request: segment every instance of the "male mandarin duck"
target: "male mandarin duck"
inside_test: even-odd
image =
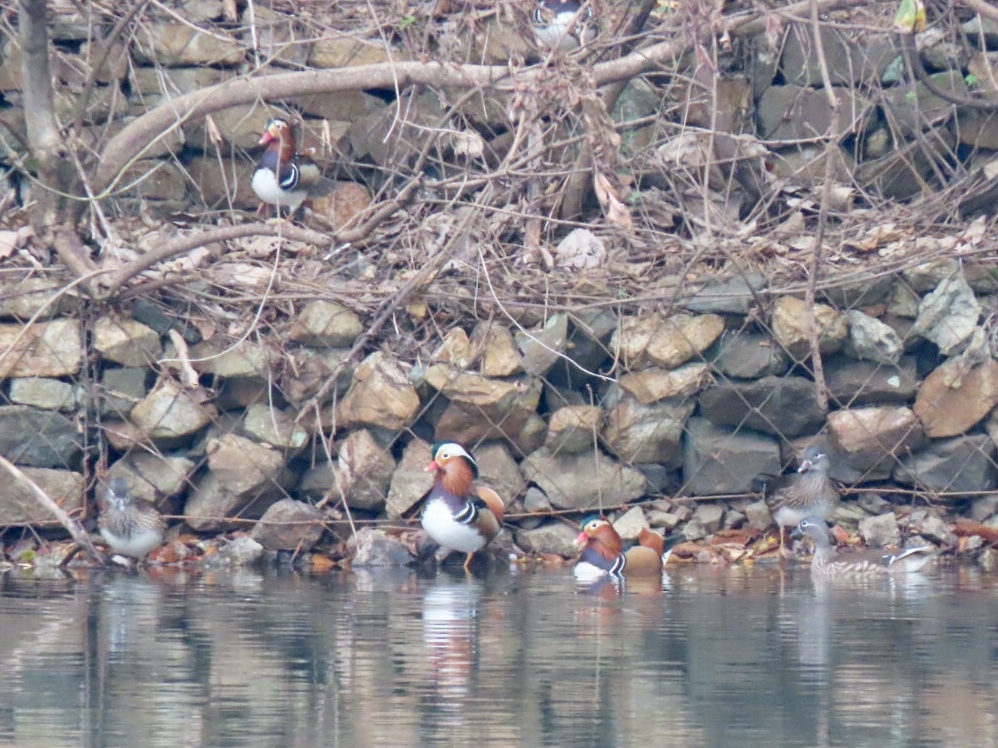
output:
[[[425,470],[435,472],[434,485],[427,496],[421,517],[422,526],[429,536],[442,547],[467,554],[464,567],[467,571],[476,552],[486,547],[500,533],[505,506],[497,493],[488,487],[474,484],[479,474],[477,463],[469,453],[459,444],[448,442],[434,444],[431,448],[432,461]]]
[[[548,49],[569,52],[591,43],[597,34],[592,7],[588,1],[581,3],[574,0],[540,0],[533,13],[534,30],[539,46]]]
[[[663,564],[662,554],[658,549],[642,545],[633,546],[624,553],[622,539],[609,521],[603,517],[591,517],[584,520],[581,525],[581,531],[575,541],[576,546],[582,547],[579,558],[574,568],[575,578],[581,581],[591,581],[605,575],[630,577],[642,576],[661,575]]]
[[[258,144],[267,146],[255,169],[252,180],[252,187],[259,199],[265,204],[277,206],[278,212],[283,208],[294,214],[308,196],[308,188],[319,180],[320,174],[314,163],[299,156],[292,127],[284,120],[278,118],[270,121]]]
[[[929,546],[912,547],[894,554],[871,550],[840,556],[832,544],[833,538],[827,525],[821,517],[809,516],[802,519],[792,534],[796,537],[809,537],[815,546],[811,564],[812,577],[824,578],[859,579],[894,574],[917,573],[942,552]]]
[[[757,488],[762,490],[775,520],[780,529],[781,553],[784,549],[784,531],[786,527],[794,528],[805,516],[815,516],[825,521],[833,514],[840,500],[839,492],[829,477],[830,462],[828,456],[819,445],[812,444],[805,449],[797,473],[783,476],[760,475],[755,482]]]
[[[98,521],[99,532],[115,554],[141,559],[163,543],[166,524],[163,518],[155,508],[143,501],[133,499],[128,490],[127,480],[121,478],[115,478],[110,481],[105,498],[105,505]]]

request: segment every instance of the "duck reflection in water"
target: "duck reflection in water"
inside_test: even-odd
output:
[[[465,580],[435,584],[424,592],[422,603],[423,638],[432,690],[428,695],[426,712],[433,715],[432,722],[451,727],[466,726],[470,729],[473,724],[468,722],[468,714],[475,714],[472,705],[468,703],[472,680],[477,672],[479,663],[478,650],[479,627],[477,609],[482,590],[479,582],[470,578]]]

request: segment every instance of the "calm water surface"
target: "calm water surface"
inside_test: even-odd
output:
[[[472,578],[446,572],[425,576],[400,571],[339,573],[314,577],[275,574],[187,575],[177,572],[107,573],[80,581],[55,582],[8,575],[0,578],[0,746],[559,746],[998,746],[998,580],[967,569],[938,569],[918,581],[816,591],[806,570],[697,568],[669,572],[665,586],[576,588],[569,569],[494,570]]]

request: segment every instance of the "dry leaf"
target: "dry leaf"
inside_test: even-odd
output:
[[[609,221],[614,224],[624,228],[631,228],[632,220],[628,210],[621,200],[616,190],[607,178],[603,174],[596,172],[594,176],[594,189],[598,199]]]
[[[481,158],[484,154],[484,139],[476,133],[472,132],[456,132],[451,134],[452,145],[455,156],[464,156],[468,158]]]
[[[804,235],[790,238],[786,243],[789,246],[794,249],[805,251],[813,250],[815,246],[815,237]]]
[[[411,302],[406,306],[406,310],[410,317],[417,322],[422,322],[428,317],[429,311],[426,302],[421,300],[416,302]]]
[[[335,568],[335,562],[323,554],[313,553],[310,560],[311,570],[314,572],[324,572]]]
[[[215,266],[212,281],[220,285],[227,286],[237,286],[256,289],[262,287],[266,287],[270,282],[273,274],[272,270],[247,263],[232,262]]]
[[[211,143],[217,146],[219,146],[225,141],[216,123],[211,115],[206,115],[205,119],[207,132]]]
[[[163,274],[188,272],[207,265],[211,255],[210,249],[203,247],[193,249],[184,255],[183,255],[162,263],[159,269]]]
[[[974,245],[978,245],[986,237],[988,229],[986,221],[986,216],[982,215],[975,219],[963,233],[962,239],[969,242]]]
[[[18,240],[17,231],[4,230],[0,232],[0,259],[5,259],[11,256],[17,248]]]
[[[893,222],[889,222],[874,227],[870,229],[861,237],[856,241],[845,240],[844,244],[849,247],[864,253],[875,251],[882,246],[891,242],[904,238],[903,234]]]
[[[684,132],[679,135],[667,141],[656,149],[655,154],[657,161],[668,169],[679,167],[693,170],[714,164],[714,160],[710,146],[710,139],[708,133]]]
[[[232,246],[234,250],[242,250],[248,257],[263,258],[270,257],[289,241],[281,237],[275,236],[255,235],[257,236],[242,237],[232,240]]]
[[[217,333],[217,327],[215,323],[210,320],[199,318],[195,318],[190,320],[190,321],[197,329],[204,341],[210,341],[214,339]]]
[[[605,263],[607,258],[607,250],[602,240],[587,229],[577,228],[568,234],[558,245],[555,251],[557,267],[575,269],[586,269],[599,267]]]
[[[172,329],[167,332],[175,348],[175,358],[169,361],[177,365],[174,367],[180,375],[181,382],[185,387],[190,388],[198,386],[199,382],[199,376],[192,366],[190,360],[189,350],[186,342],[178,331]]]

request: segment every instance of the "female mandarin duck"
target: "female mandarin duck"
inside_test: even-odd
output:
[[[261,212],[265,204],[276,205],[279,213],[282,207],[293,213],[299,208],[308,195],[308,188],[319,180],[320,174],[318,168],[310,161],[299,157],[296,148],[296,140],[291,126],[284,119],[272,119],[257,144],[267,146],[253,174],[252,183],[253,190],[262,202]]]
[[[134,499],[129,493],[127,481],[122,478],[115,478],[110,481],[105,498],[105,505],[98,521],[99,531],[114,553],[139,559],[144,557],[163,543],[166,524],[163,518],[155,508],[143,501]]]
[[[468,570],[475,553],[488,545],[500,532],[504,511],[503,502],[495,491],[484,486],[473,485],[479,474],[477,463],[463,447],[455,443],[438,443],[431,446],[432,461],[425,470],[435,472],[434,486],[427,496],[421,518],[422,527],[433,540],[444,547],[467,554],[464,569]]]
[[[929,546],[912,547],[894,554],[873,550],[840,556],[832,544],[833,537],[826,523],[820,517],[810,516],[802,519],[792,534],[797,537],[805,536],[811,539],[815,546],[811,564],[812,577],[824,579],[842,578],[855,580],[896,574],[917,573],[942,552]]]
[[[839,492],[829,477],[830,464],[829,457],[820,446],[812,444],[805,449],[797,473],[783,476],[759,476],[754,483],[761,488],[780,531],[781,554],[784,549],[784,530],[788,527],[793,528],[808,515],[827,520],[834,512],[840,501]]]
[[[582,521],[581,531],[574,543],[582,549],[574,570],[575,577],[581,581],[590,581],[605,575],[622,576],[627,577],[661,575],[663,567],[661,552],[655,548],[642,545],[633,546],[624,553],[622,539],[609,521],[602,517],[592,517]]]
[[[592,42],[597,34],[591,5],[587,2],[580,3],[575,0],[540,0],[533,13],[534,32],[539,46],[551,50],[570,52]]]

